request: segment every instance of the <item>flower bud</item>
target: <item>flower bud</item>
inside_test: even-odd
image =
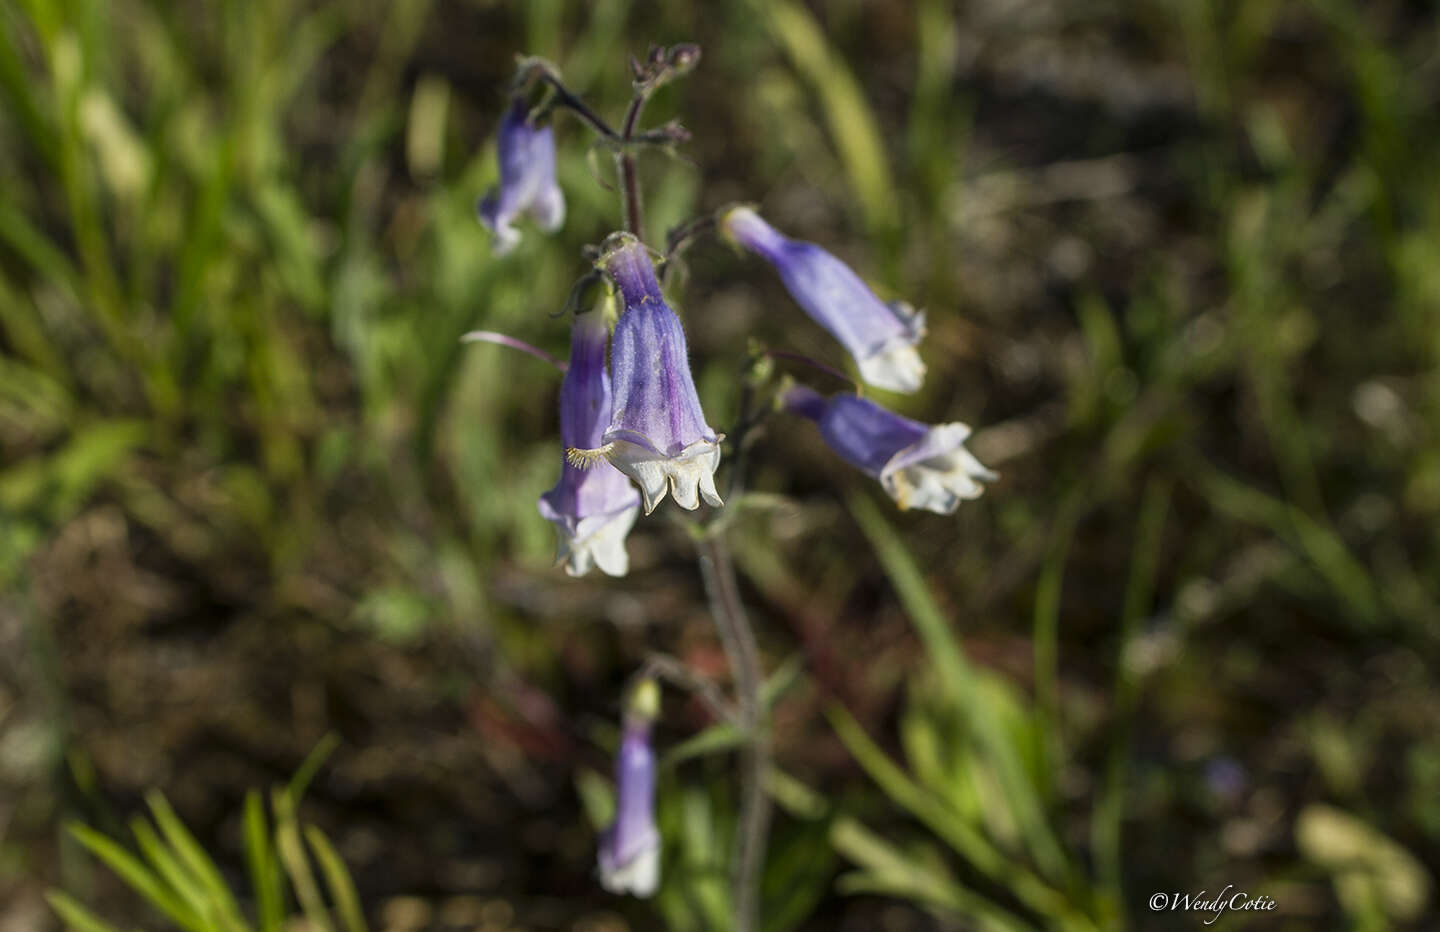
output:
[[[523,214],[530,216],[543,231],[552,232],[563,226],[566,209],[564,196],[555,179],[555,151],[552,127],[532,125],[525,101],[517,96],[501,122],[496,140],[500,180],[477,204],[480,221],[497,237],[492,251],[497,255],[508,253],[520,241],[520,234],[512,225]]]
[[[615,769],[616,797],[616,819],[601,837],[598,855],[598,865],[601,884],[607,891],[645,897],[653,895],[659,884],[661,841],[655,819],[656,757],[650,742],[651,723],[658,712],[659,689],[653,680],[643,680],[634,691],[626,717]]]
[[[736,243],[773,264],[790,294],[808,315],[840,341],[855,359],[866,384],[909,394],[921,388],[926,368],[915,347],[924,334],[924,316],[902,302],[883,303],[847,265],[817,245],[789,239],[765,222],[752,208],[741,206],[728,209],[721,218],[721,229]]]

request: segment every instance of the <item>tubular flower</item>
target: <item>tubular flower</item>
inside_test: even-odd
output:
[[[613,415],[597,449],[571,449],[572,461],[583,463],[602,456],[639,485],[647,515],[671,492],[681,508],[696,509],[701,496],[711,506],[723,505],[712,477],[720,460],[720,436],[706,424],[690,370],[682,323],[665,302],[647,250],[635,237],[624,233],[612,236],[598,264],[612,279],[624,304],[612,338],[611,365],[615,395]]]
[[[629,571],[625,540],[638,514],[640,498],[626,477],[608,463],[600,462],[591,469],[576,468],[564,456],[558,483],[538,500],[540,514],[555,525],[559,536],[558,561],[563,561],[570,576],[582,576],[594,565],[611,576],[623,576]],[[611,416],[612,393],[610,379],[605,366],[607,331],[604,312],[597,310],[576,315],[572,332],[570,364],[560,390],[560,430],[563,449],[597,447]]]
[[[498,131],[497,150],[500,177],[497,185],[488,192],[477,205],[480,221],[497,237],[492,251],[497,255],[508,253],[520,241],[521,235],[511,224],[522,215],[529,215],[543,231],[552,232],[559,229],[564,221],[566,209],[564,196],[555,179],[555,151],[553,130],[548,126],[532,125],[526,103],[517,97],[503,118]]]
[[[616,815],[614,821],[601,837],[598,853],[598,863],[601,885],[612,893],[629,893],[642,898],[654,895],[659,881],[661,842],[655,819],[656,757],[650,742],[650,727],[658,708],[658,685],[647,679],[637,689],[626,717],[615,769],[616,791]]]
[[[929,426],[901,416],[848,392],[827,398],[798,384],[787,389],[781,399],[786,410],[816,421],[826,442],[842,459],[878,480],[901,509],[917,508],[941,514],[952,514],[962,500],[976,499],[985,491],[979,481],[993,481],[999,475],[983,466],[963,445],[971,432],[968,426],[959,422]]]
[[[772,227],[751,208],[742,206],[729,209],[721,218],[722,230],[740,245],[774,265],[788,291],[807,314],[845,346],[857,362],[863,380],[872,386],[909,394],[921,388],[926,368],[915,347],[925,332],[924,315],[903,302],[883,303],[847,265],[816,244],[789,239]]]

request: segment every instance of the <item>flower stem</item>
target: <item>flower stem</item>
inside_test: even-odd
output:
[[[768,724],[761,694],[761,671],[757,643],[740,598],[733,560],[722,533],[705,537],[698,545],[700,569],[716,626],[731,666],[746,743],[742,758],[742,790],[733,875],[734,932],[757,932],[760,883],[770,819],[770,803],[763,784],[770,764]]]
[[[616,162],[620,185],[625,228],[643,242],[643,211],[637,173],[635,157],[628,144],[632,140],[642,111],[650,95],[649,87],[637,87],[626,113],[620,136],[620,143],[616,153]]]

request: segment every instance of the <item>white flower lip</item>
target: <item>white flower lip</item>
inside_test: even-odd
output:
[[[862,379],[867,384],[875,387],[908,394],[918,391],[922,386],[927,369],[913,343],[900,336],[886,342],[878,351],[867,357],[857,360]]]
[[[880,480],[884,489],[902,510],[914,508],[947,515],[954,513],[961,501],[976,499],[984,493],[984,486],[977,480],[992,481],[1000,477],[982,464],[962,445],[971,432],[966,424],[954,422],[936,426],[919,442],[896,453],[881,471]]]
[[[608,442],[606,456],[615,467],[634,481],[640,488],[646,515],[652,513],[669,491],[680,507],[690,510],[698,508],[700,498],[713,507],[723,507],[723,501],[717,491],[713,475],[720,461],[720,434],[713,440],[701,440],[687,446],[676,455],[670,456],[657,450],[643,438],[625,431],[625,436]]]
[[[597,566],[606,574],[617,578],[628,574],[629,564],[625,541],[638,516],[639,503],[612,513],[588,516],[579,520],[572,531],[566,526],[571,523],[562,518],[546,515],[556,526],[559,538],[556,562],[564,565],[568,576],[577,577],[585,575],[593,566]]]
[[[660,872],[660,837],[652,830],[642,842],[641,848],[622,864],[606,863],[610,859],[601,857],[600,881],[603,888],[609,892],[621,894],[627,893],[644,899],[653,895],[658,888]]]

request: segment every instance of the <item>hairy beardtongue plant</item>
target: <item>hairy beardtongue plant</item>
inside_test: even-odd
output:
[[[618,130],[567,87],[554,64],[521,57],[497,138],[499,181],[476,205],[480,220],[493,233],[495,254],[511,252],[524,238],[516,222],[554,233],[565,221],[565,198],[556,181],[553,117],[562,110],[579,118],[614,156],[623,227],[584,252],[590,266],[580,276],[565,310],[572,316],[569,365],[513,337],[491,331],[472,331],[463,339],[503,344],[541,357],[565,373],[559,392],[561,462],[558,482],[538,501],[539,514],[557,528],[559,562],[574,577],[596,568],[615,577],[629,572],[626,538],[642,509],[649,516],[669,495],[682,510],[724,507],[715,479],[725,445],[738,459],[746,433],[769,416],[794,416],[814,422],[826,444],[844,461],[877,480],[898,506],[949,514],[997,477],[963,446],[971,430],[960,422],[931,426],[906,418],[861,395],[861,384],[822,362],[780,350],[750,348],[751,362],[795,361],[853,383],[854,390],[826,396],[787,377],[772,379],[774,365],[750,365],[759,375],[746,392],[730,438],[711,427],[694,384],[684,328],[662,286],[673,261],[703,235],[714,233],[771,264],[797,305],[840,343],[853,359],[864,384],[904,394],[919,390],[927,370],[918,350],[925,317],[903,302],[886,303],[848,266],[818,245],[789,238],[770,225],[752,205],[730,205],[671,229],[662,253],[644,243],[636,153],[647,147],[673,148],[690,137],[676,122],[642,130],[639,120],[653,91],[695,67],[701,55],[697,45],[652,48],[643,61],[631,60],[634,93]],[[735,685],[732,698],[667,655],[651,655],[628,695],[615,767],[615,818],[598,845],[598,878],[606,890],[647,898],[660,887],[661,842],[655,819],[656,759],[649,734],[661,708],[657,677],[695,693],[744,736],[739,817],[734,846],[731,905],[735,930],[754,932],[759,920],[759,881],[770,817],[764,782],[770,754],[757,646],[741,600],[721,521],[692,522],[701,574]],[[738,469],[732,465],[727,497],[740,495]]]

